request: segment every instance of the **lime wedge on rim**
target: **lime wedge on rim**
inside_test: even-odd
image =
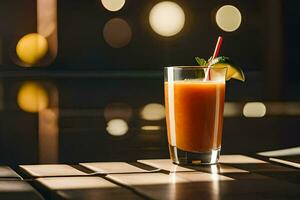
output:
[[[227,68],[226,80],[230,80],[231,78],[239,80],[244,82],[245,81],[245,77],[243,71],[238,67],[227,57],[222,56],[213,59],[209,62],[212,68]]]

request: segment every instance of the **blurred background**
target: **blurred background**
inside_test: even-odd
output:
[[[231,81],[227,82],[222,149],[222,153],[251,153],[299,146],[300,132],[300,70],[298,62],[300,29],[298,28],[300,15],[298,11],[300,5],[299,1],[269,0],[187,0],[161,1],[138,0],[5,0],[0,2],[0,162],[8,165],[46,163],[74,163],[92,161],[109,161],[120,160],[127,161],[145,158],[167,158],[168,154],[165,121],[163,82],[163,67],[173,65],[196,65],[195,56],[209,58],[212,54],[218,36],[222,34],[224,41],[220,54],[231,57],[245,72],[246,82]]]

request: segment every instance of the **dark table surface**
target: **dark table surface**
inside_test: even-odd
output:
[[[242,155],[222,155],[218,165],[196,166],[179,166],[172,164],[169,159],[152,159],[140,160],[128,163],[124,162],[106,162],[78,163],[77,165],[57,164],[29,165],[22,165],[14,170],[8,167],[0,167],[0,199],[111,199],[300,199],[300,172],[299,168],[268,161],[268,157],[258,157]]]
[[[164,111],[163,73],[122,74],[108,74],[101,72],[86,76],[81,75],[41,74],[35,76],[20,74],[20,76],[6,74],[0,81],[0,166],[0,199],[201,199],[300,199],[299,188],[299,133],[300,103],[291,101],[285,102],[261,101],[266,108],[266,115],[262,117],[246,117],[242,111],[247,102],[257,101],[263,92],[259,91],[255,75],[247,74],[248,81],[242,86],[231,81],[227,85],[222,146],[222,155],[238,154],[247,155],[256,159],[240,156],[222,157],[219,165],[193,168],[170,166],[169,160],[146,160],[156,158],[169,158]],[[296,156],[258,156],[257,152],[291,148],[296,148]],[[105,167],[102,162],[115,162]],[[122,163],[116,161],[130,162],[130,166]],[[98,162],[103,164],[89,164],[90,162]],[[39,165],[39,164],[54,163],[51,165]]]

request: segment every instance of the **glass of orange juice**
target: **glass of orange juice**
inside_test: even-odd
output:
[[[174,163],[186,165],[195,164],[216,164],[219,158],[221,146],[224,104],[225,92],[226,72],[227,68],[212,68],[196,66],[174,66],[164,68],[164,87],[165,93],[166,115],[169,149],[171,158]]]

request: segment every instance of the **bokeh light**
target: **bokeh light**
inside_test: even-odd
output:
[[[224,116],[226,117],[230,117],[241,116],[243,106],[239,103],[233,102],[225,102],[224,111]]]
[[[125,0],[101,0],[101,2],[104,7],[105,8],[110,11],[114,11],[112,12],[120,10],[124,5],[125,4]]]
[[[38,0],[36,1],[37,3],[37,33],[47,38],[52,36],[54,33],[56,36],[57,32],[57,0]]]
[[[261,117],[265,116],[266,112],[266,105],[265,107],[264,103],[260,102],[249,102],[245,104],[243,110],[243,115],[246,117]]]
[[[103,35],[104,39],[111,47],[116,48],[121,48],[127,45],[130,41],[132,36],[132,32],[130,27],[128,23],[124,20],[120,18],[113,18],[106,23],[103,29]]]
[[[36,64],[44,58],[47,53],[48,49],[48,43],[45,37],[44,37],[39,34],[35,33],[31,33],[22,37],[18,42],[16,48],[16,53],[19,59],[24,63],[29,65],[33,65]]]
[[[183,9],[177,4],[173,2],[169,1],[164,1],[155,5],[151,10],[149,16],[149,22],[152,29],[158,34],[162,36],[169,37],[175,35],[181,31],[183,29],[185,21],[185,15]]]
[[[218,9],[218,10],[215,17],[217,25],[218,25],[221,30],[228,32],[232,32],[238,29],[241,23],[242,19],[242,17],[240,11],[235,7],[231,5],[225,5]]]
[[[58,125],[59,117],[58,108],[46,108],[38,112],[38,134],[39,132],[38,139],[38,144],[39,162],[42,163],[56,163],[58,162],[58,158],[59,140],[59,129]]]
[[[18,92],[17,99],[18,106],[24,111],[34,113],[38,112],[43,109],[47,108],[49,103],[49,97],[46,90],[40,83],[34,82],[25,82],[20,88]]]
[[[122,119],[113,119],[109,121],[108,121],[106,129],[109,134],[115,136],[121,136],[127,133],[129,128],[128,129],[128,125],[126,121]]]
[[[142,126],[141,129],[145,131],[157,131],[161,129],[161,127],[160,126],[148,125],[146,126]]]
[[[146,120],[162,120],[165,116],[165,107],[161,104],[155,103],[151,103],[144,106],[141,111],[141,117]]]
[[[300,102],[268,102],[266,105],[268,114],[271,115],[300,115]]]

